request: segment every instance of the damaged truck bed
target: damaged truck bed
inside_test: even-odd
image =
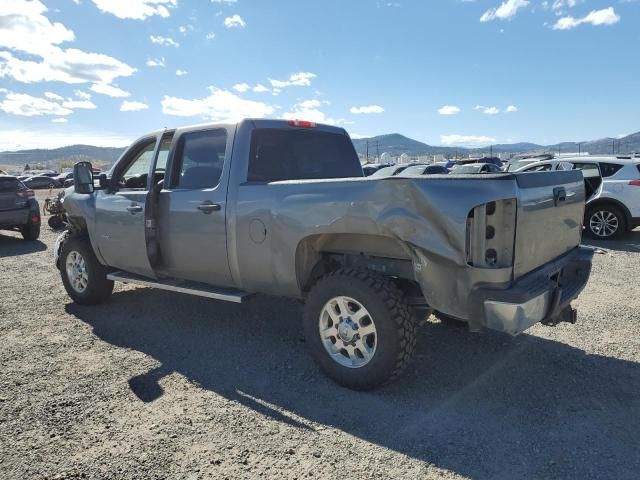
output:
[[[64,284],[74,301],[98,304],[110,295],[114,279],[239,302],[254,292],[305,300],[305,317],[301,325],[311,352],[323,371],[339,383],[354,388],[371,388],[397,376],[406,366],[414,347],[416,323],[413,311],[432,311],[467,323],[473,331],[484,327],[516,335],[538,322],[553,325],[562,321],[576,322],[570,303],[587,284],[593,251],[580,246],[586,190],[581,171],[374,178],[363,178],[358,158],[344,129],[298,121],[246,120],[234,125],[206,125],[154,132],[133,143],[109,174],[93,180],[89,164],[77,164],[75,188],[67,190],[64,202],[72,227],[60,240],[55,251]]]

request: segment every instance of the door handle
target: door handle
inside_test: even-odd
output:
[[[209,214],[215,211],[220,211],[221,209],[221,205],[219,204],[214,203],[210,201],[205,201],[196,207],[205,214]]]
[[[142,211],[143,210],[142,206],[141,206],[137,204],[133,204],[125,208],[132,214],[134,214]]]

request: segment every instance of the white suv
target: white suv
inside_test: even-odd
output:
[[[602,175],[602,185],[594,185],[594,192],[588,200],[585,215],[585,224],[586,232],[594,238],[605,239],[614,238],[640,225],[640,158],[628,156],[579,156],[575,157],[565,157],[542,161],[527,165],[517,170],[527,172],[575,169],[582,169],[587,180],[587,170],[597,165]]]

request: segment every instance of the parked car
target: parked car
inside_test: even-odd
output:
[[[479,174],[498,173],[502,172],[501,168],[491,163],[471,163],[469,164],[455,165],[450,172],[452,174]]]
[[[444,166],[438,165],[416,165],[408,168],[401,174],[409,176],[414,175],[423,175],[448,174],[449,172]]]
[[[408,168],[416,164],[403,164],[401,165],[394,165],[382,168],[373,173],[370,177],[383,177],[394,176],[399,174],[404,171]]]
[[[354,389],[371,389],[399,376],[409,362],[416,344],[417,313],[430,311],[468,323],[471,331],[487,328],[516,335],[539,322],[548,325],[577,320],[570,303],[587,284],[594,250],[580,246],[585,195],[582,173],[575,171],[533,174],[507,174],[465,177],[452,175],[399,176],[390,181],[365,179],[355,150],[345,129],[308,122],[258,119],[231,124],[211,124],[156,131],[137,140],[125,151],[111,171],[95,180],[88,161],[74,165],[75,187],[65,192],[63,203],[70,227],[54,245],[55,260],[68,295],[79,304],[99,304],[111,296],[115,280],[239,303],[258,293],[304,300],[304,318],[292,335],[304,333],[307,347],[322,370],[336,382]],[[123,301],[120,309],[137,308],[134,302]]]
[[[62,186],[66,180],[73,179],[73,173],[71,172],[68,172],[64,173],[58,174],[55,178]]]
[[[578,157],[565,157],[539,162],[525,166],[516,171],[521,172],[533,172],[578,169],[585,171],[585,178],[593,177],[593,170],[597,167],[601,173],[602,181],[593,181],[589,192],[584,222],[586,231],[592,238],[607,239],[615,238],[640,225],[640,158],[608,156],[580,156]]]
[[[375,173],[381,169],[391,166],[387,164],[365,164],[361,166],[363,171],[364,176],[370,176]]]
[[[56,179],[51,177],[43,176],[35,176],[24,180],[24,184],[28,187],[32,189],[53,188],[58,188],[62,186],[60,182]]]
[[[34,192],[26,186],[14,176],[4,175],[0,175],[0,229],[9,230],[19,230],[25,240],[35,240],[39,237],[41,217],[38,203],[34,197]]]

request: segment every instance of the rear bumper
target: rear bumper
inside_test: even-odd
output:
[[[575,312],[570,306],[570,302],[578,296],[585,286],[590,275],[593,253],[593,248],[577,247],[568,253],[552,261],[515,281],[507,290],[478,289],[472,295],[476,307],[482,311],[485,327],[514,335],[519,334],[538,322],[554,325],[562,321],[575,322]]]

